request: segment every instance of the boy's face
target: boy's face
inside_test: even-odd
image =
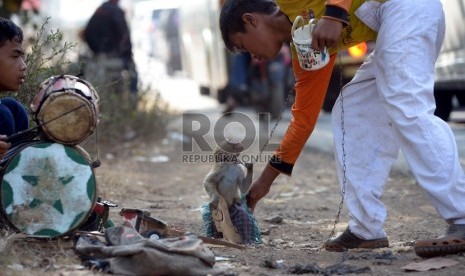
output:
[[[264,15],[255,13],[247,13],[243,15],[244,24],[246,32],[244,33],[238,32],[231,35],[230,39],[237,50],[249,52],[253,57],[258,59],[267,60],[275,58],[279,53],[284,41],[283,41],[277,36],[277,32],[270,27],[270,24],[266,24],[265,17]]]
[[[18,90],[21,84],[24,83],[24,79],[26,75],[26,65],[24,61],[24,50],[21,43],[14,39],[12,40],[7,40],[4,45],[0,47],[0,91],[14,91]]]

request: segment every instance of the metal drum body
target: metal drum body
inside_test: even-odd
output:
[[[90,214],[96,201],[97,188],[93,169],[90,163],[90,158],[86,152],[78,146],[69,146],[61,144],[41,141],[35,141],[20,145],[9,151],[1,162],[2,170],[2,176],[0,186],[1,213],[5,221],[17,231],[30,235],[47,238],[53,238],[65,235],[78,228],[87,218]]]

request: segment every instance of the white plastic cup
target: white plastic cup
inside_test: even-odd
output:
[[[328,52],[326,48],[322,51],[316,50],[311,48],[313,27],[314,27],[317,21],[316,19],[311,19],[308,24],[304,24],[304,20],[302,16],[297,16],[293,23],[291,33],[294,46],[296,50],[300,67],[305,70],[318,70],[327,65],[330,59]],[[300,22],[304,25],[299,26]]]

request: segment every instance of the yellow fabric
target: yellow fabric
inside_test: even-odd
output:
[[[353,13],[367,0],[355,0],[351,1],[345,0],[288,0],[276,0],[276,2],[279,6],[282,12],[286,14],[291,22],[293,22],[297,16],[310,10],[312,11],[316,19],[320,19],[324,15],[326,4],[337,6],[346,9],[346,11],[348,6],[349,24],[344,30],[340,40],[338,48],[340,49],[346,49],[359,43],[365,41],[376,40],[377,33],[371,29],[358,19],[358,17]],[[328,49],[330,54],[337,52],[337,49]],[[378,1],[383,2],[383,0]]]

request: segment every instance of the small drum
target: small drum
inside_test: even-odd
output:
[[[67,145],[77,145],[91,135],[98,123],[99,107],[99,97],[95,90],[89,82],[74,76],[68,75],[52,76],[42,83],[36,96],[31,104],[33,118],[40,127],[41,132],[50,140]]]
[[[73,147],[55,143],[40,141],[35,141],[19,145],[8,152],[0,163],[2,176],[0,187],[1,214],[4,220],[17,231],[40,238],[53,238],[65,235],[83,224],[91,213],[96,200],[96,182],[93,169],[90,164],[90,156],[79,146]]]

